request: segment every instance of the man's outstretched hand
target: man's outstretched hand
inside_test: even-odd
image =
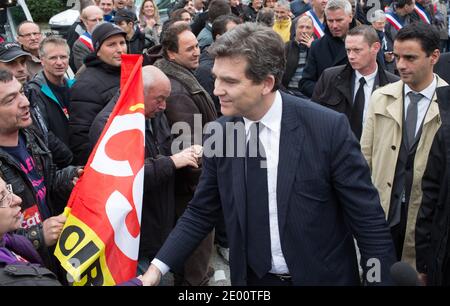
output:
[[[155,265],[151,264],[147,271],[146,270],[145,274],[138,277],[142,282],[144,287],[145,286],[156,286],[160,283],[161,277],[162,276],[160,271]]]

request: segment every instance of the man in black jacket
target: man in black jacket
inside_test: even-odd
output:
[[[299,83],[299,89],[306,97],[311,97],[316,83],[323,71],[327,68],[348,63],[344,42],[345,37],[350,28],[354,27],[356,23],[352,18],[352,8],[348,0],[330,0],[327,4],[325,11],[327,25],[325,29],[325,36],[313,43],[310,50],[305,68],[304,68],[302,78]]]
[[[48,248],[56,243],[66,218],[61,214],[75,182],[82,171],[74,167],[68,167],[58,171],[52,161],[52,155],[42,140],[29,128],[32,123],[30,112],[30,103],[23,93],[22,86],[10,73],[4,70],[0,70],[0,175],[13,186],[14,191],[22,200],[23,219],[21,233],[29,238],[36,249],[40,252],[46,263],[55,271],[54,261]]]
[[[450,204],[449,181],[449,165],[450,157],[449,153],[450,143],[450,85],[436,90],[439,103],[439,110],[442,123],[435,136],[430,152],[427,165],[422,182],[422,189],[423,193],[422,202],[417,217],[415,233],[416,265],[420,280],[425,284],[430,285],[435,285],[450,286],[450,242],[449,238],[450,230]]]
[[[350,30],[347,35],[345,41],[345,46],[349,60],[349,64],[329,68],[324,71],[316,84],[312,98],[312,101],[316,102],[334,110],[345,114],[349,120],[353,131],[356,137],[360,139],[366,111],[369,104],[371,95],[374,90],[387,84],[397,81],[398,77],[384,70],[377,62],[377,54],[381,46],[378,35],[373,27],[366,25],[361,25]]]
[[[117,91],[120,85],[120,75],[121,55],[127,52],[127,48],[125,38],[126,34],[122,29],[108,22],[99,25],[94,29],[92,37],[95,53],[88,56],[85,60],[86,68],[79,76],[70,93],[71,97],[69,112],[71,114],[69,120],[69,141],[70,147],[74,155],[74,164],[81,165],[85,164],[92,149],[89,144],[89,129],[95,117],[111,99]]]
[[[116,13],[114,19],[114,23],[120,27],[123,31],[127,33],[126,38],[127,46],[128,50],[128,54],[141,54],[147,49],[155,45],[155,42],[145,36],[147,35],[140,31],[137,20],[136,14],[130,10],[126,9],[122,9]]]
[[[313,21],[311,17],[305,14],[305,15],[299,17],[296,23],[295,36],[293,39],[285,44],[286,65],[285,72],[283,76],[282,83],[286,90],[291,94],[302,97],[305,97],[298,89],[298,83],[302,77],[308,54],[313,40]]]

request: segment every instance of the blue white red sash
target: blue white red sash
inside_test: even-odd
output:
[[[428,24],[431,24],[431,19],[425,10],[424,7],[417,3],[416,2],[414,10],[419,16],[422,21]]]
[[[324,25],[319,19],[312,9],[310,10],[308,10],[305,14],[312,18],[313,26],[314,33],[317,38],[320,38],[325,35],[324,30]]]
[[[402,28],[403,28],[403,23],[398,16],[398,15],[392,12],[386,12],[386,18],[389,23],[398,31]]]
[[[91,51],[94,51],[94,48],[92,42],[91,35],[87,32],[86,32],[80,36],[79,39],[82,43],[88,47]]]

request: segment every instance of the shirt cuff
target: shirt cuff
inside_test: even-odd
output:
[[[156,258],[154,258],[151,262],[151,264],[155,265],[160,271],[162,275],[165,275],[168,271],[169,273],[170,267],[161,261]]]

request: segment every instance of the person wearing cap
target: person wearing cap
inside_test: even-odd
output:
[[[140,30],[139,26],[137,26],[137,19],[136,15],[132,10],[124,9],[117,12],[114,18],[114,23],[122,28],[123,31],[127,33],[126,38],[127,45],[129,54],[141,54],[147,49],[155,45],[155,41],[151,40],[151,35],[147,36],[142,32]]]
[[[77,81],[72,88],[70,94],[71,96],[69,110],[70,115],[69,122],[69,144],[74,156],[74,164],[81,165],[85,164],[92,148],[90,147],[88,133],[91,125],[95,117],[111,99],[116,93],[120,85],[120,75],[121,55],[127,53],[126,34],[120,27],[108,22],[104,22],[96,26],[92,34],[92,40],[95,51],[86,57],[85,62],[85,68],[82,72],[78,72]]]
[[[49,132],[43,119],[42,113],[38,105],[31,102],[30,112],[32,117],[33,125],[32,127],[35,132],[45,143],[52,153],[53,162],[57,165],[58,168],[63,168],[69,165],[72,160],[72,154],[67,146],[62,143],[52,132]],[[29,75],[26,65],[26,59],[32,55],[22,50],[19,44],[12,42],[4,42],[0,44],[0,69],[8,71],[23,85],[25,86],[24,91],[28,99],[31,100],[26,84],[29,79]]]
[[[29,80],[29,76],[26,64],[27,58],[32,56],[27,52],[23,51],[19,44],[12,42],[2,42],[0,45],[0,69],[9,70],[19,82],[23,84]]]
[[[29,75],[32,77],[36,74],[42,69],[41,62],[39,56],[39,45],[42,39],[42,34],[39,25],[31,21],[25,21],[20,23],[17,30],[18,35],[17,37],[17,41],[21,46],[23,50],[31,54],[26,63]]]
[[[94,52],[94,48],[92,42],[92,33],[96,25],[103,21],[103,11],[97,6],[93,5],[85,8],[81,13],[81,19],[86,27],[86,31],[79,37],[72,47],[72,51],[70,61],[71,68],[75,72],[83,65],[83,61],[90,53]]]

